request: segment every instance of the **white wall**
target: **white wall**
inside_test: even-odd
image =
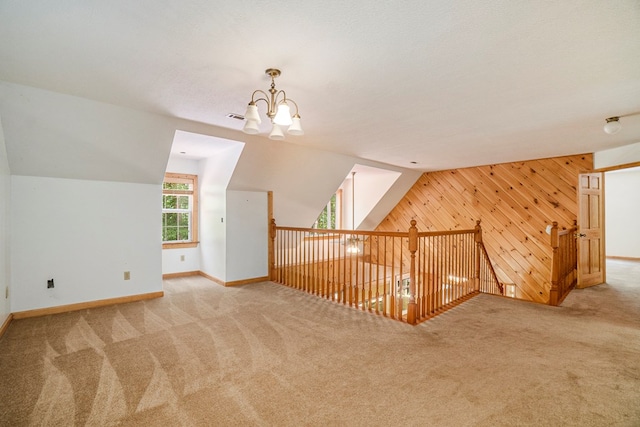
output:
[[[200,246],[192,248],[174,248],[162,250],[162,273],[165,274],[200,271]],[[188,174],[195,175],[199,175],[199,160],[193,159],[186,159],[178,158],[171,156],[168,162],[166,172]],[[199,227],[202,222],[199,217]]]
[[[3,129],[1,119],[0,122],[0,325],[2,325],[11,312],[11,299],[6,296],[7,289],[11,294],[13,291],[10,280],[10,211],[10,183],[11,185],[9,165],[7,159]]]
[[[605,224],[606,252],[607,256],[640,258],[640,168],[633,168],[605,173]]]
[[[161,185],[77,180],[21,176],[11,176],[11,207],[12,229],[11,250],[12,308],[13,312],[103,299],[161,291]],[[55,289],[47,289],[47,279],[55,279]],[[130,271],[131,279],[124,281],[124,271]]]
[[[594,168],[597,169],[626,164],[640,162],[640,142],[637,143],[602,151],[594,153]]]
[[[189,272],[200,271],[200,251],[199,246],[192,248],[180,248],[162,249],[162,274],[167,274]]]
[[[244,144],[238,144],[220,152],[217,156],[201,160],[199,177],[200,195],[200,271],[226,282],[226,243],[227,239],[226,226],[227,217],[226,204],[226,190],[239,157],[243,150]]]
[[[225,282],[268,276],[268,205],[266,192],[250,192],[228,191],[226,201],[227,217],[226,244],[226,273]]]

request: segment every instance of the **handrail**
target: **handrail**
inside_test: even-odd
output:
[[[560,304],[577,283],[577,249],[576,234],[578,229],[575,220],[573,226],[565,230],[558,230],[558,221],[553,221],[550,230],[550,244],[552,248],[551,273],[551,282],[549,298],[549,305],[556,306]]]
[[[362,235],[385,236],[395,236],[408,237],[409,233],[407,232],[374,231],[351,230],[335,229],[327,229],[307,228],[299,227],[276,226],[281,230],[308,232],[314,234],[345,234]],[[466,229],[462,230],[433,231],[419,232],[417,237],[445,235],[452,235],[464,233],[474,233],[476,229]]]
[[[408,232],[393,232],[350,230],[331,230],[295,227],[279,227],[272,218],[270,226],[269,268],[270,280],[340,303],[413,324],[433,316],[481,292],[498,294],[503,292],[483,245],[479,220],[474,229],[419,232],[413,219]]]
[[[487,266],[488,274],[484,282],[487,286],[486,290],[481,291],[483,292],[490,293],[497,293],[491,291],[497,288],[500,295],[504,295],[504,288],[502,284],[498,281],[497,275],[493,266],[490,261],[490,259],[484,243],[481,242],[479,246],[483,255],[483,259]]]

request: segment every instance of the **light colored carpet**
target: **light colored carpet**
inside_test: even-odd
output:
[[[226,289],[199,277],[165,281],[166,296],[161,299],[24,320],[15,321],[0,342],[0,426],[41,425],[234,425],[285,426],[314,425],[393,426],[640,426],[640,265],[628,263],[635,271],[623,273],[622,263],[609,269],[610,284],[572,292],[560,308],[482,295],[415,327],[331,303],[269,282]]]

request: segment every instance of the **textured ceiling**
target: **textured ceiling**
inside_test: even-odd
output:
[[[285,0],[223,2],[207,0],[180,1],[122,0],[95,2],[64,0],[0,1],[0,80],[23,84],[238,130],[238,140],[243,140],[242,122],[225,117],[229,113],[243,113],[253,90],[269,88],[264,69],[277,66],[283,72],[276,85],[299,104],[305,136],[286,138],[290,142],[401,166],[431,170],[597,151],[640,141],[640,115],[622,118],[623,129],[617,135],[607,135],[601,130],[606,117],[640,112],[640,3],[636,0],[493,1],[489,2],[450,0],[372,2],[368,0],[309,2]]]

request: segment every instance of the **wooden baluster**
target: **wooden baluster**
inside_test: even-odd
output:
[[[365,256],[367,246],[369,247],[368,268],[369,273],[368,278],[368,294],[366,299],[368,307],[368,311],[372,311],[372,286],[373,276],[372,272],[371,241],[372,236],[370,234],[365,241],[369,244],[363,244],[363,261],[367,259]]]
[[[375,236],[376,252],[376,268],[375,293],[376,291],[375,298],[375,310],[376,314],[380,314],[379,300],[380,296],[380,240],[379,236]]]
[[[553,221],[550,233],[550,242],[552,249],[552,260],[551,283],[550,292],[549,305],[556,306],[558,305],[559,297],[558,293],[559,289],[558,289],[559,257],[558,251],[559,243],[558,229],[558,225],[557,221]]]
[[[453,268],[454,250],[452,242],[452,236],[447,234],[446,238],[447,258],[447,272],[445,276],[447,280],[446,303],[445,305],[451,303],[452,299],[452,292],[453,290],[451,277],[453,276]]]
[[[475,263],[474,286],[474,290],[479,293],[481,289],[481,278],[480,274],[481,264],[481,252],[482,238],[481,221],[477,219],[475,229]]]
[[[416,225],[417,224],[415,220],[410,221],[411,226],[409,229],[409,238],[408,247],[410,254],[410,274],[409,299],[407,317],[407,323],[412,324],[416,324],[417,318],[417,309],[415,296],[416,294],[416,264],[415,257],[418,246],[418,231]]]
[[[303,240],[302,245],[302,254],[301,252],[303,279],[301,285],[302,288],[305,288],[313,274],[312,266],[312,262],[310,258],[310,250],[309,245],[313,245],[313,239]]]
[[[302,236],[302,232],[298,231],[292,231],[292,240],[293,244],[292,251],[294,269],[295,273],[294,279],[296,287],[298,288],[303,286],[305,279],[305,272],[304,268],[305,264],[303,261],[303,251],[304,239]]]
[[[471,294],[475,286],[473,278],[475,271],[474,260],[475,262],[475,250],[474,252],[475,245],[474,238],[474,234],[469,234],[466,239],[467,261],[468,262],[465,276],[467,279],[466,294]]]
[[[397,289],[396,301],[397,305],[396,310],[397,319],[402,321],[403,309],[403,300],[402,293],[403,277],[404,273],[403,269],[404,263],[404,239],[400,237],[400,252],[398,260],[399,262],[399,283],[396,283]]]
[[[342,289],[340,297],[343,304],[346,304],[347,296],[347,268],[346,259],[345,246],[341,244],[339,249],[342,268],[342,280],[341,287]],[[341,242],[345,237],[344,235],[340,237]]]
[[[395,318],[396,304],[396,290],[397,286],[396,281],[396,274],[395,263],[396,259],[395,252],[395,236],[391,236],[391,272],[390,289],[389,291],[390,295],[389,299],[390,309],[389,314],[391,318]]]
[[[446,242],[444,236],[440,235],[442,236],[438,236],[438,277],[439,279],[437,285],[437,303],[436,310],[440,310],[444,303],[444,294],[443,289],[445,273]]]
[[[338,293],[338,302],[339,300],[339,294],[340,272],[339,249],[339,243],[338,246],[338,254],[336,257],[336,240],[334,234],[333,247],[334,272],[333,284],[332,289],[331,300],[334,301],[336,300],[336,293]]]
[[[383,315],[386,316],[388,315],[388,300],[387,302],[388,297],[387,292],[388,294],[387,281],[387,262],[388,264],[387,255],[387,249],[388,237],[384,235],[383,256],[383,311]]]
[[[424,269],[425,271],[424,246],[424,238],[419,236],[418,241],[416,275],[416,292],[417,314],[418,321],[424,317],[424,290],[425,276]]]
[[[282,230],[282,261],[283,273],[282,275],[283,279],[283,283],[287,286],[291,286],[291,284],[287,282],[289,265],[288,264],[288,240],[289,230]]]
[[[288,235],[287,242],[287,255],[288,273],[287,282],[289,286],[295,286],[295,271],[294,260],[293,258],[294,254],[292,249],[293,245],[293,231],[289,230],[287,234]]]
[[[365,241],[364,234],[362,238],[363,243],[362,248],[362,254],[358,257],[361,259],[362,271],[362,309],[365,310],[367,309],[367,298],[366,289],[367,285],[366,268],[365,257],[364,255],[366,250],[364,241]]]
[[[294,280],[297,285],[302,282],[304,278],[303,275],[303,269],[302,271],[303,264],[301,264],[301,245],[300,247],[301,242],[300,238],[302,232],[296,231],[293,234],[294,248],[293,258],[294,256],[293,263],[295,266],[295,271]]]
[[[279,281],[280,283],[284,283],[284,252],[283,248],[284,240],[284,231],[280,230],[278,234],[278,242],[279,254],[278,256],[279,260],[278,273]]]
[[[431,279],[432,275],[431,256],[431,236],[424,236],[424,273],[425,277],[423,287],[424,285],[424,305],[423,314],[426,318],[429,314],[430,294]]]

